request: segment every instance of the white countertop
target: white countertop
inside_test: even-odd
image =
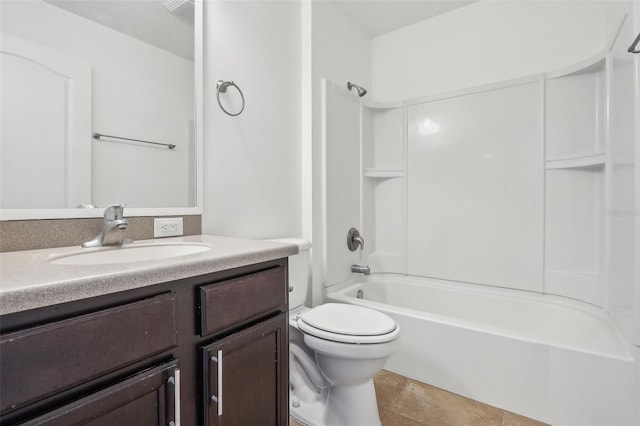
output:
[[[189,236],[137,241],[127,246],[131,247],[151,243],[164,244],[194,244],[205,245],[211,248],[205,252],[167,259],[100,265],[63,265],[50,263],[51,259],[77,253],[116,248],[108,248],[88,249],[77,246],[0,253],[0,315],[22,311],[166,282],[286,257],[298,253],[298,247],[293,244],[269,241],[241,239],[204,235]]]

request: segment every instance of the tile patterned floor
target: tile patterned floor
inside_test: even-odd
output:
[[[384,370],[374,378],[382,426],[542,426],[546,424],[472,400],[414,380]],[[299,426],[299,423],[292,419],[289,425]]]

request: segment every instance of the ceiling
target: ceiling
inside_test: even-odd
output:
[[[331,0],[350,17],[359,24],[369,36],[374,37],[415,23],[473,3],[479,0],[464,1],[460,0]]]
[[[188,2],[171,12],[163,5],[164,0],[146,0],[142,1],[122,0],[44,0],[46,2],[93,21],[188,59],[193,60],[194,52],[194,5]]]
[[[185,58],[193,60],[194,44],[194,7],[189,1],[171,13],[163,4],[165,0],[146,0],[142,1],[122,0],[43,0],[48,3],[141,40]],[[352,18],[369,36],[374,37],[473,3],[478,0],[332,0],[344,13]]]

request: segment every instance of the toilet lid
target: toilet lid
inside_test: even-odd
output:
[[[312,327],[326,332],[343,335],[356,336],[380,336],[393,332],[397,327],[395,321],[383,313],[370,309],[354,305],[333,303],[328,303],[314,308],[305,312],[300,316],[299,320]]]

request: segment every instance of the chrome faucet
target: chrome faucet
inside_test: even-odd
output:
[[[358,265],[352,265],[351,268],[351,272],[356,273],[362,273],[367,276],[370,275],[370,268],[368,265],[364,266]]]
[[[82,244],[82,247],[97,247],[109,245],[122,245],[125,241],[123,238],[123,232],[128,226],[128,220],[123,217],[124,204],[115,204],[107,207],[104,212],[102,228],[95,238]]]
[[[347,245],[350,251],[355,251],[359,246],[361,250],[364,250],[364,239],[356,228],[352,228],[348,231],[347,240]]]

